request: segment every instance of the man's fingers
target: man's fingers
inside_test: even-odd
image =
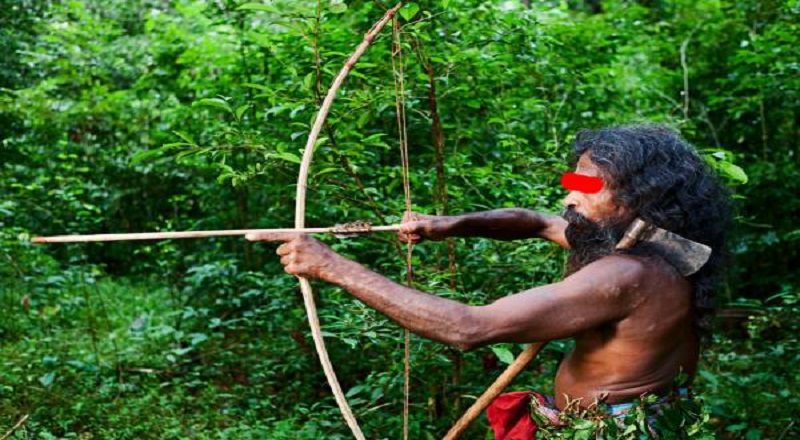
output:
[[[245,238],[249,241],[255,241],[278,242],[287,242],[292,240],[300,236],[301,234],[297,232],[260,232],[256,233],[245,234]]]
[[[399,231],[406,234],[413,234],[422,226],[422,222],[416,221],[410,221],[400,224]]]
[[[289,264],[284,267],[284,271],[289,274],[297,276],[301,276],[299,268],[295,265],[293,264]]]
[[[422,240],[418,230],[420,226],[420,222],[409,219],[409,215],[407,212],[404,218],[404,222],[400,225],[397,235],[400,241],[408,243],[417,243]]]
[[[276,253],[278,255],[283,256],[289,254],[292,250],[289,242],[287,242],[282,244],[277,248]]]
[[[418,234],[410,233],[400,233],[399,235],[399,239],[404,242],[408,242],[415,243],[421,241],[422,237]]]

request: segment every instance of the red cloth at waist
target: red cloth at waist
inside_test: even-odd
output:
[[[500,395],[487,407],[487,416],[495,435],[495,440],[529,440],[533,439],[538,428],[532,419],[530,414],[531,408],[530,403],[532,398],[536,398],[542,406],[546,403],[543,396],[534,392],[512,392]]]

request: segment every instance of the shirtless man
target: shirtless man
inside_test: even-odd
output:
[[[504,240],[544,238],[571,250],[566,277],[560,282],[533,288],[481,306],[471,306],[406,287],[343,257],[315,239],[300,234],[263,234],[256,240],[285,242],[276,251],[289,274],[320,279],[337,285],[416,334],[466,350],[497,342],[534,342],[574,337],[576,345],[559,366],[555,382],[555,404],[562,410],[568,399],[579,399],[584,407],[599,401],[611,404],[631,401],[645,393],[666,394],[673,390],[679,373],[694,377],[698,360],[699,336],[703,329],[716,273],[721,269],[720,251],[724,244],[727,209],[725,192],[693,148],[671,131],[655,126],[633,126],[581,132],[575,141],[576,174],[601,185],[600,191],[573,188],[564,200],[565,214],[559,217],[522,209],[507,209],[445,217],[407,215],[399,236],[405,241],[440,240],[446,237],[483,237]],[[637,217],[714,249],[710,261],[696,274],[686,278],[642,242],[624,253],[613,249],[629,224]]]

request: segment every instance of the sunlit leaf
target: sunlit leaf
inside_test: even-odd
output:
[[[55,373],[54,372],[50,372],[43,375],[38,378],[39,383],[46,388],[50,387],[54,381],[55,377]]]
[[[237,10],[249,10],[253,11],[274,12],[278,12],[278,10],[271,2],[266,4],[262,3],[246,3],[238,7]]]
[[[409,21],[413,19],[417,14],[420,9],[419,4],[412,2],[405,4],[399,11],[399,13],[404,20]]]
[[[514,356],[512,352],[507,348],[501,345],[490,346],[494,353],[502,363],[510,365],[514,360]]]
[[[228,112],[233,112],[230,106],[225,100],[218,98],[205,98],[193,102],[192,106],[195,107],[202,106],[219,108],[227,111]]]
[[[237,108],[235,114],[237,120],[241,120],[244,113],[246,111],[250,108],[250,104],[246,104]]]
[[[329,9],[332,13],[336,14],[340,14],[346,12],[347,10],[347,5],[344,0],[331,0],[329,4]]]
[[[277,152],[272,154],[273,156],[278,158],[279,159],[292,163],[298,164],[302,163],[300,157],[292,153],[286,152]]]
[[[725,161],[719,163],[720,168],[724,173],[724,174],[736,182],[742,184],[746,184],[748,181],[748,177],[742,168],[732,163]]]
[[[175,130],[177,131],[173,131],[173,133],[185,141],[189,144],[193,146],[196,146],[197,144],[194,140],[189,134],[184,131],[183,131]]]

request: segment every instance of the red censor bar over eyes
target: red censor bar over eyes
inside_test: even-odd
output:
[[[577,191],[590,194],[599,193],[603,188],[603,181],[601,178],[579,174],[573,173],[565,173],[561,179],[561,185],[568,190],[573,191]]]

